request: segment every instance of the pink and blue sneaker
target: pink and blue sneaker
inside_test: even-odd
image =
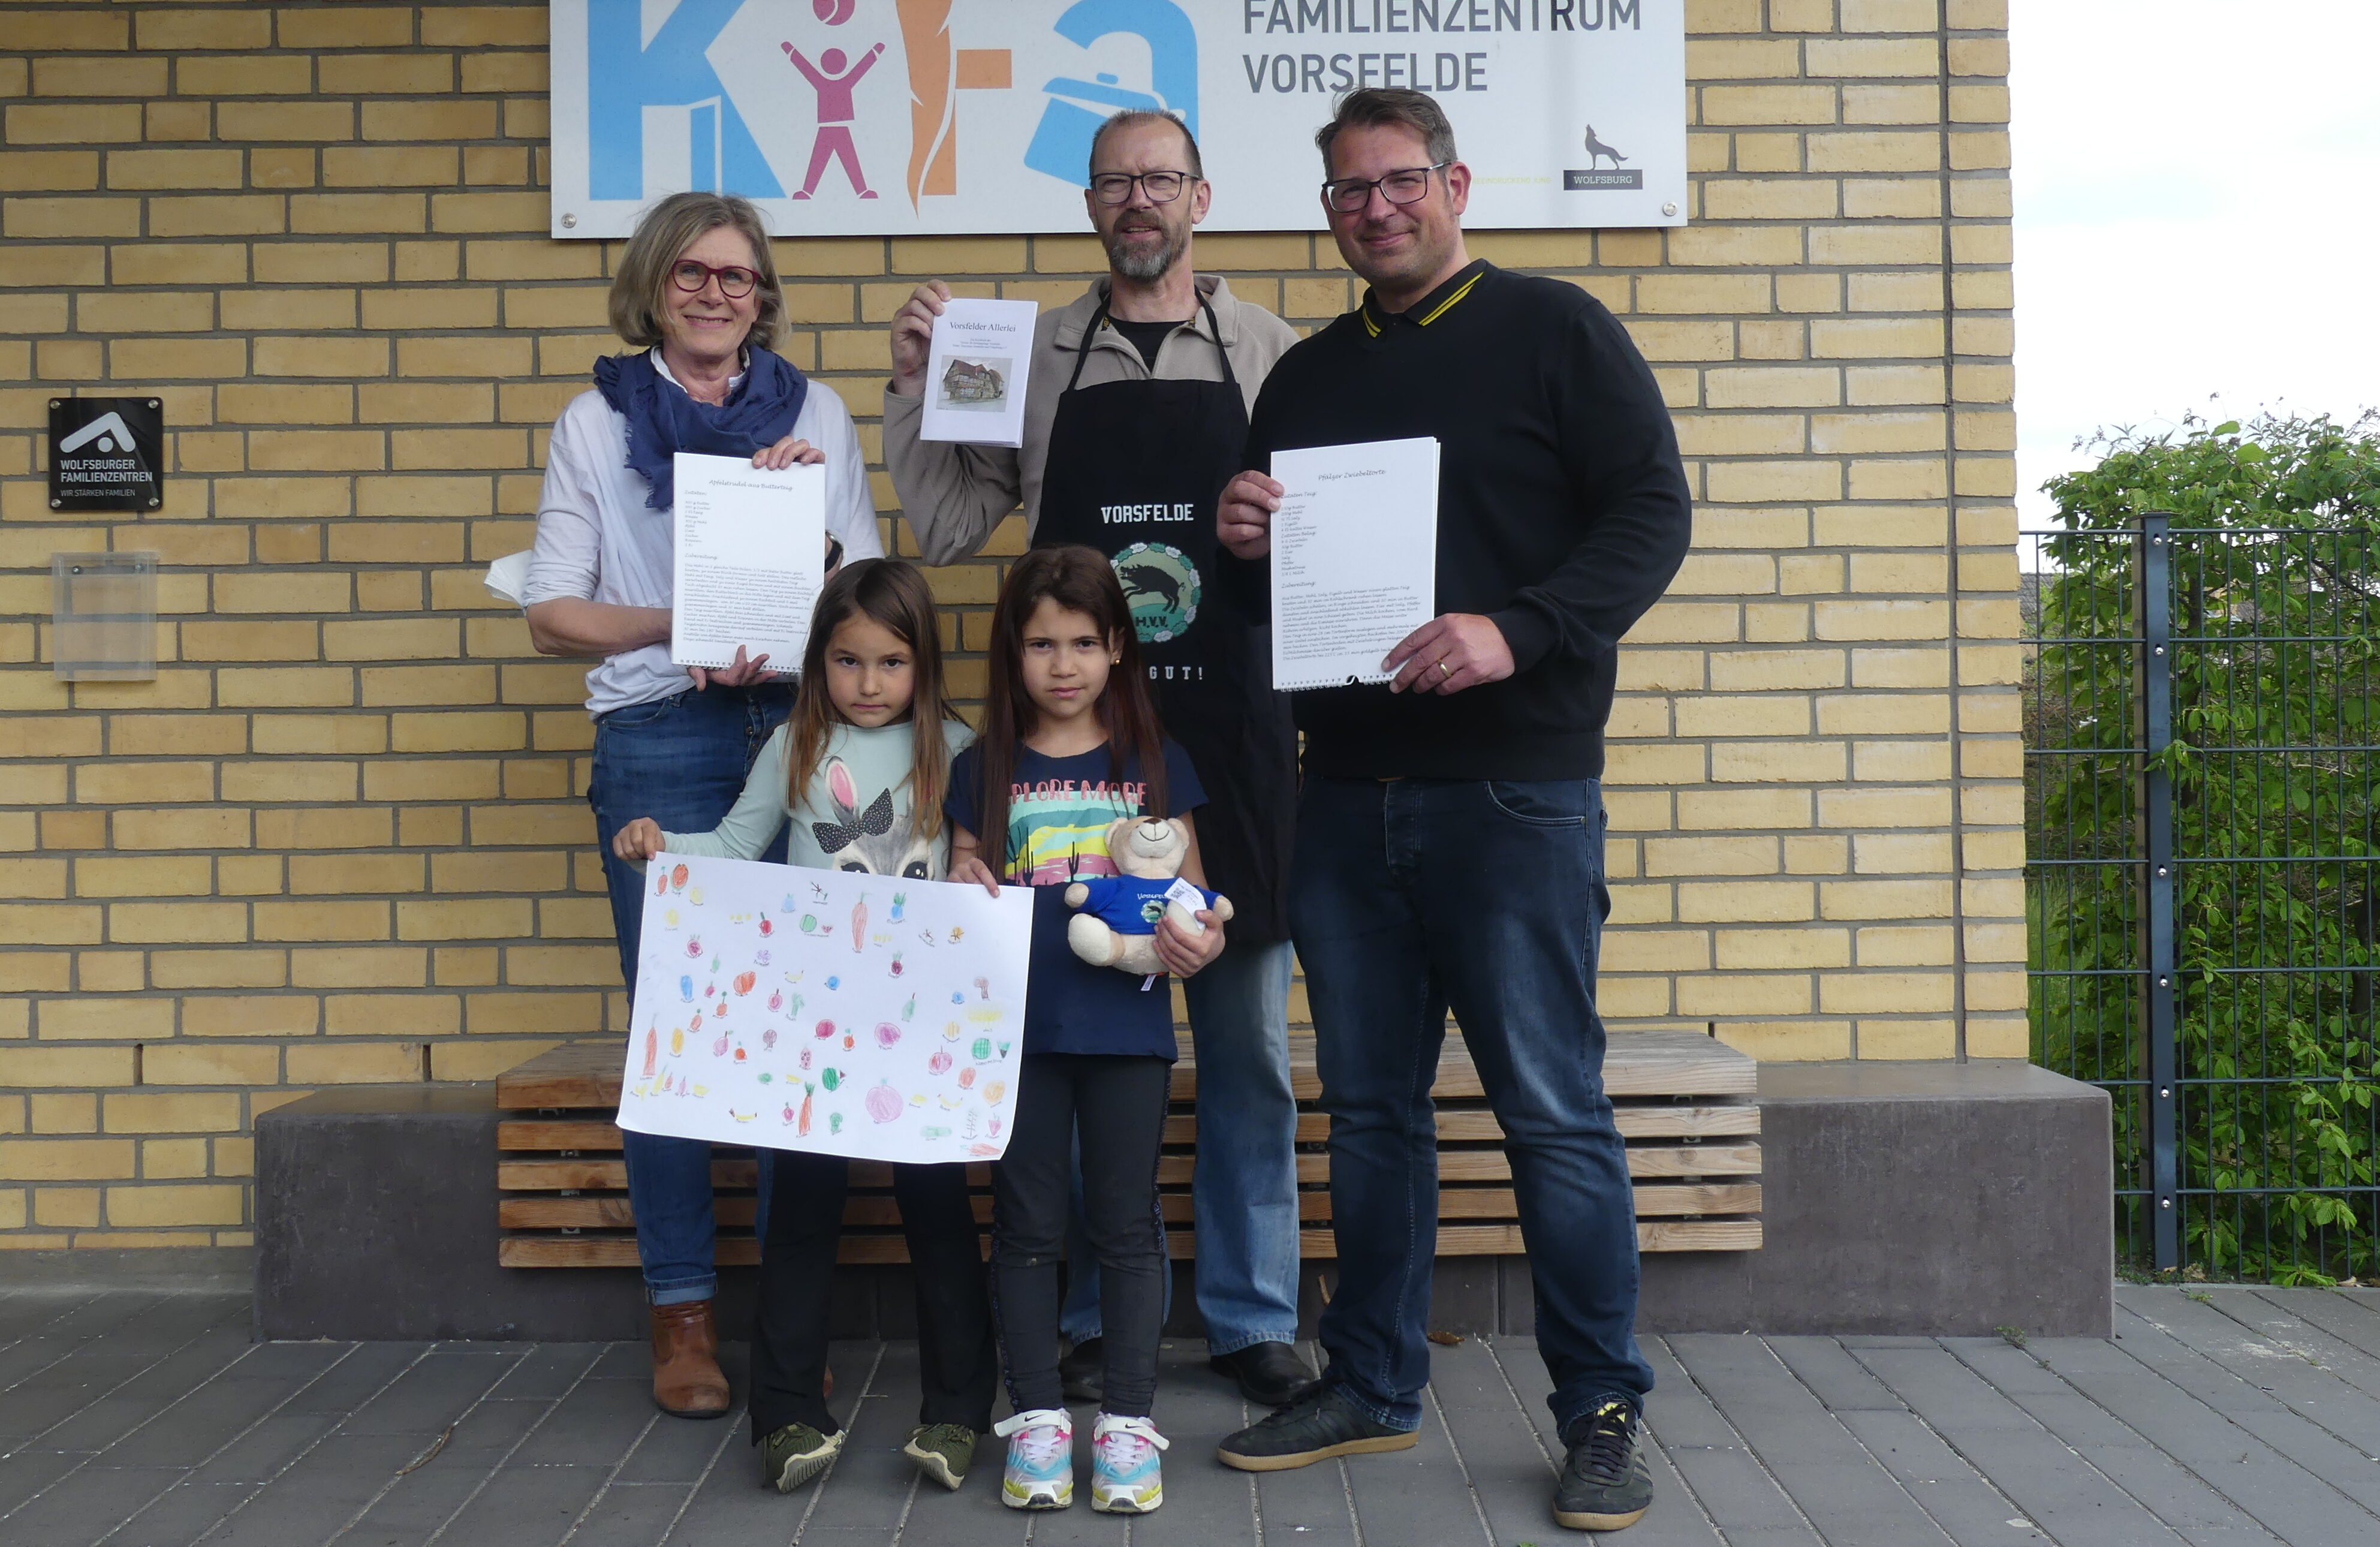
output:
[[[1121,1416],[1101,1412],[1095,1422],[1093,1443],[1092,1509],[1100,1512],[1143,1514],[1157,1510],[1162,1504],[1160,1452],[1170,1444],[1145,1417]]]
[[[993,1433],[1009,1441],[1002,1489],[1002,1503],[1011,1508],[1038,1510],[1064,1509],[1072,1504],[1074,1490],[1071,1417],[1062,1407],[1018,1412],[994,1425]]]

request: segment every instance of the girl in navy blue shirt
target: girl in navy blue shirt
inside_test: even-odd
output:
[[[1059,1269],[1070,1203],[1072,1155],[1079,1136],[1086,1228],[1100,1268],[1104,1395],[1094,1432],[1093,1509],[1138,1514],[1161,1504],[1160,1437],[1151,1422],[1165,1264],[1157,1215],[1156,1175],[1175,1041],[1167,985],[1084,963],[1068,949],[1063,889],[1070,881],[1118,874],[1104,835],[1116,818],[1145,813],[1184,820],[1206,799],[1187,758],[1159,728],[1126,599],[1106,558],[1087,546],[1034,549],[1012,569],[994,613],[984,736],[954,761],[946,809],[953,829],[951,879],[1037,887],[1023,1055],[1010,1147],[994,1169],[993,1278],[995,1305],[1014,1415],[995,1429],[1010,1440],[1002,1500],[1015,1508],[1063,1508],[1072,1502],[1072,1432],[1058,1368]],[[1196,935],[1160,920],[1156,949],[1171,972],[1188,977],[1221,952],[1222,924],[1202,910]],[[1205,883],[1194,827],[1183,875]]]

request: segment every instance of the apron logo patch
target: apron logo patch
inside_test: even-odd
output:
[[[1196,619],[1204,588],[1196,565],[1180,550],[1168,544],[1135,542],[1114,556],[1111,562],[1130,608],[1139,640],[1144,643],[1161,643],[1180,638]]]

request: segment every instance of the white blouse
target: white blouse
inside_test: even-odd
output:
[[[613,604],[664,608],[673,605],[673,513],[647,507],[650,483],[627,465],[627,420],[591,389],[570,401],[553,426],[540,499],[536,541],[523,596],[524,606],[555,599],[577,598]],[[880,557],[883,552],[864,458],[850,414],[833,388],[812,377],[791,433],[825,452],[827,531],[843,542],[845,559]],[[589,715],[672,696],[691,688],[688,673],[672,663],[666,641],[611,655],[587,675]],[[771,667],[792,672],[799,663],[771,661]],[[653,364],[667,377],[656,350]]]

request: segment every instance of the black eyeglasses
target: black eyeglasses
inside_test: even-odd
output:
[[[1153,203],[1167,203],[1178,199],[1191,178],[1189,175],[1176,171],[1162,170],[1135,175],[1114,173],[1094,175],[1088,183],[1099,202],[1112,207],[1129,202],[1134,186],[1137,184]]]
[[[1377,179],[1344,178],[1327,181],[1320,186],[1326,204],[1334,212],[1349,213],[1360,212],[1369,205],[1371,191],[1377,188],[1390,204],[1408,205],[1418,201],[1427,195],[1430,174],[1451,164],[1449,161],[1425,167],[1392,171]]]
[[[722,295],[729,298],[742,298],[753,291],[759,277],[754,269],[739,266],[714,267],[685,258],[672,266],[671,280],[677,289],[690,294],[700,292],[710,279],[716,278]]]

